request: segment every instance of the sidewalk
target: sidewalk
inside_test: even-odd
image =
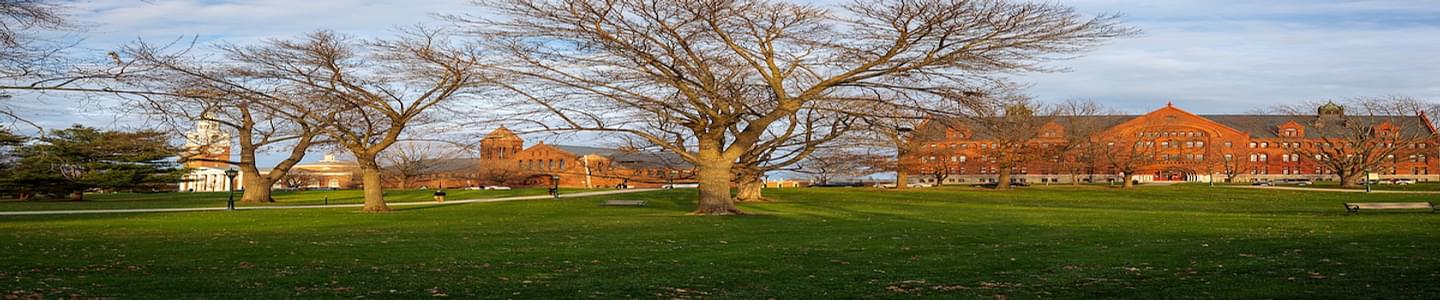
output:
[[[205,207],[203,208],[165,208],[143,209],[105,209],[81,210],[16,211],[0,212],[0,216],[37,215],[93,214],[124,213],[188,212],[213,211],[225,211],[226,207]],[[535,195],[533,196],[523,196],[481,199],[456,200],[439,203],[427,201],[387,203],[388,206],[450,205],[455,204],[477,203],[553,199],[551,195]],[[363,204],[337,204],[335,205],[310,205],[237,207],[236,210],[263,210],[288,209],[356,208],[363,207]],[[655,191],[661,189],[627,189],[623,190],[588,192],[561,194],[560,198],[572,198]]]
[[[1300,191],[1333,192],[1365,193],[1366,191],[1362,189],[1350,189],[1328,188],[1289,187],[1273,186],[1226,186],[1236,188],[1260,189],[1277,190]],[[1387,190],[1372,190],[1372,193],[1410,194],[1440,194],[1440,191],[1409,191]]]

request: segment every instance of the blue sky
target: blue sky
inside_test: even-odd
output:
[[[1196,1],[1160,0],[1075,0],[1059,2],[1088,13],[1121,12],[1128,23],[1146,31],[1142,36],[1115,41],[1075,59],[1050,64],[1070,71],[1039,74],[1012,74],[1012,78],[1032,85],[1030,93],[1044,100],[1087,98],[1130,112],[1146,112],[1172,100],[1177,106],[1199,113],[1243,113],[1286,102],[1370,95],[1402,95],[1440,102],[1440,0],[1218,0]],[[138,38],[164,42],[183,36],[197,36],[206,41],[250,42],[271,37],[285,38],[321,28],[362,36],[384,36],[394,27],[422,22],[437,23],[434,13],[485,13],[464,0],[384,0],[129,1],[110,0],[71,2],[74,18],[91,26],[84,47],[98,54]],[[74,123],[119,128],[148,126],[105,109],[105,101],[87,101],[80,106],[67,99],[47,99],[39,103],[17,103],[31,119],[52,128]],[[815,1],[822,6],[836,1]]]

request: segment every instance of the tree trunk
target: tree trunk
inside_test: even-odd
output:
[[[1002,166],[999,168],[999,172],[998,181],[996,187],[997,190],[1008,190],[1011,186],[1011,168],[1007,166]]]
[[[1078,173],[1076,172],[1071,172],[1070,177],[1071,180],[1070,185],[1074,186],[1078,186],[1079,184],[1079,180]]]
[[[1340,186],[1346,188],[1356,188],[1362,186],[1359,181],[1364,180],[1368,180],[1368,178],[1365,178],[1365,174],[1358,172],[1351,172],[1347,173],[1340,173]]]
[[[699,183],[697,208],[692,214],[703,215],[729,215],[744,214],[735,205],[731,196],[732,168],[734,163],[723,158],[717,153],[703,153],[698,154],[700,162],[697,166],[697,178]]]
[[[896,189],[902,190],[908,188],[908,177],[903,169],[897,169],[896,182]]]
[[[258,171],[253,166],[245,166],[241,165],[241,179],[244,191],[242,195],[241,202],[248,203],[265,203],[274,202],[272,195],[272,188],[275,182],[272,180],[266,180],[266,176],[261,176]],[[281,176],[269,176],[272,178],[278,178]],[[276,169],[271,172],[281,172]]]
[[[763,196],[762,189],[763,191],[763,184],[758,180],[741,180],[738,186],[738,191],[736,201],[745,202],[768,201]]]
[[[383,182],[381,176],[381,171],[374,157],[362,157],[357,155],[357,161],[360,167],[362,180],[362,185],[364,197],[364,205],[361,212],[387,212],[391,210],[388,206],[383,198]]]
[[[1123,178],[1122,188],[1133,188],[1134,186],[1133,177],[1134,175],[1130,172],[1125,172],[1121,173],[1123,174],[1122,178]]]

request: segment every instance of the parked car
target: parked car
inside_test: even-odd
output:
[[[1026,182],[1016,181],[1011,181],[1010,186],[1013,187],[1026,187],[1030,185]],[[998,182],[990,182],[992,183],[987,183],[976,185],[977,187],[993,188],[998,186]]]
[[[1273,185],[1273,182],[1268,180],[1258,180],[1260,181],[1255,181],[1251,183],[1252,185],[1257,186],[1269,186]]]
[[[1310,179],[1294,178],[1290,178],[1288,179],[1282,179],[1277,183],[1287,185],[1308,186],[1314,184]]]
[[[906,186],[912,188],[932,187],[933,185],[926,183],[911,183]],[[897,184],[891,183],[887,184],[877,184],[873,187],[880,188],[895,188]]]
[[[1405,185],[1414,184],[1417,182],[1413,179],[1391,179],[1392,183],[1394,184],[1401,185]]]
[[[486,190],[510,190],[511,188],[507,186],[484,186],[483,189]]]

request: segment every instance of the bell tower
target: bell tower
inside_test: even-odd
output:
[[[484,137],[480,142],[482,160],[492,161],[513,159],[515,154],[523,150],[524,140],[506,127],[502,126]]]
[[[192,168],[227,168],[231,165],[223,162],[231,159],[231,135],[223,129],[218,121],[214,121],[215,117],[213,113],[207,113],[201,120],[197,121],[194,128],[186,134],[185,157],[185,166]]]

